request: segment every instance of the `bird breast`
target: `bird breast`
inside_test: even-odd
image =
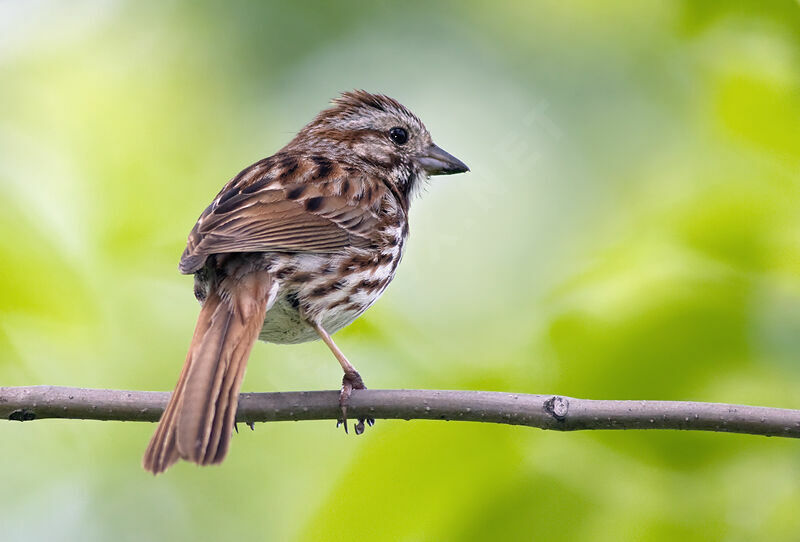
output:
[[[263,341],[282,344],[292,344],[319,339],[316,332],[307,322],[319,322],[330,335],[351,323],[379,298],[393,278],[404,251],[406,230],[398,226],[396,232],[385,229],[383,238],[391,240],[378,249],[366,249],[350,248],[338,255],[306,254],[265,254],[267,267],[278,282],[278,291],[274,301],[267,311],[259,338]]]

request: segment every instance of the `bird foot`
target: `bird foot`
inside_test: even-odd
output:
[[[352,390],[367,389],[360,375],[356,370],[351,373],[345,373],[343,377],[339,402],[341,410],[341,415],[337,423],[337,428],[343,424],[345,433],[348,433],[347,410]],[[357,422],[354,426],[355,433],[360,436],[365,430],[365,425],[373,426],[375,422],[374,418],[370,417],[358,418]]]

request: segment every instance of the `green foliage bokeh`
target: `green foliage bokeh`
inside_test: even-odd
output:
[[[336,338],[372,387],[474,389],[563,394],[591,398],[699,400],[800,408],[800,8],[797,2],[683,2],[365,3],[130,2],[5,2],[0,5],[0,284],[0,384],[48,384],[127,389],[172,389],[198,312],[190,279],[175,268],[193,220],[236,171],[279,148],[339,91],[358,88],[390,94],[419,114],[438,143],[473,168],[469,175],[434,179],[412,208],[410,244],[398,276],[378,304]],[[678,432],[603,432],[553,434],[525,428],[437,422],[382,421],[361,437],[345,436],[330,422],[264,424],[238,434],[223,467],[202,469],[184,463],[155,479],[138,467],[152,424],[43,421],[1,425],[0,539],[41,540],[457,540],[796,540],[800,531],[800,449],[794,440]],[[246,391],[330,389],[340,381],[339,367],[323,344],[255,346],[244,387]]]

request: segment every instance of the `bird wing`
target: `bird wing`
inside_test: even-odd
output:
[[[353,187],[366,182],[364,177],[346,173],[330,161],[318,159],[277,160],[273,157],[257,163],[244,170],[223,189],[208,208],[203,212],[191,232],[179,266],[180,271],[187,274],[194,273],[202,267],[210,254],[238,252],[337,253],[348,247],[369,247],[378,221],[378,205],[367,205]],[[376,201],[373,189],[369,200]]]

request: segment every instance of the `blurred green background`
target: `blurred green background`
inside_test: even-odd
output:
[[[698,400],[800,408],[800,7],[797,2],[523,2],[500,5],[476,1],[325,3],[7,1],[0,3],[0,381],[4,385],[49,384],[128,389],[172,389],[198,313],[190,278],[177,273],[177,261],[195,219],[223,184],[241,168],[275,151],[342,90],[361,88],[393,95],[420,115],[439,144],[471,165],[469,175],[435,179],[412,208],[411,241],[397,278],[379,303],[336,338],[373,388],[475,389],[564,394],[590,398]],[[330,422],[264,424],[236,436],[223,467],[202,469],[184,463],[155,479],[139,467],[153,424],[43,421],[0,424],[0,538],[5,541],[64,540],[530,540],[556,535],[563,540],[800,540],[800,443],[791,440],[681,432],[593,432],[566,434],[484,424],[384,421],[361,437],[346,436]],[[340,382],[339,366],[321,342],[296,346],[256,345],[244,386],[245,391],[331,389]]]

